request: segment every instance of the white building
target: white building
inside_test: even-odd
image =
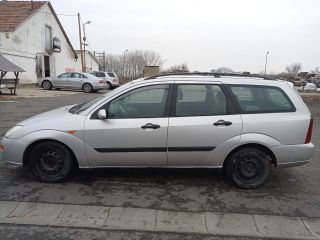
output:
[[[2,0],[0,3],[0,54],[22,68],[26,71],[20,75],[20,82],[25,83],[37,83],[40,78],[60,74],[69,71],[81,71],[80,64],[80,59],[77,58],[77,54],[72,46],[70,41],[59,20],[50,2],[41,1],[41,2],[33,1],[6,1]]]
[[[84,63],[85,72],[89,72],[88,73],[95,71],[99,71],[99,62],[91,51],[87,51],[87,50],[85,51],[84,60],[85,65]],[[76,50],[77,55],[79,60],[77,61],[78,65],[77,68],[78,70],[76,71],[81,71],[82,68],[81,63],[81,52],[80,50]]]

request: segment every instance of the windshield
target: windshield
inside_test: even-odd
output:
[[[115,94],[119,92],[120,92],[126,88],[127,88],[128,85],[132,84],[132,82],[129,82],[119,87],[112,91],[110,91],[89,102],[84,102],[77,105],[69,109],[69,112],[75,114],[77,114],[86,110],[95,104],[111,95]]]

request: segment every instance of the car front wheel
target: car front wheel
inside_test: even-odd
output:
[[[237,186],[241,188],[246,189],[256,188],[264,184],[268,178],[270,174],[271,168],[271,159],[269,155],[265,152],[257,148],[244,148],[239,150],[232,154],[227,163],[226,169],[228,177],[232,179],[232,180]]]
[[[42,87],[46,90],[51,90],[52,89],[52,85],[50,81],[46,80],[44,82],[43,80]]]
[[[42,142],[33,147],[29,155],[30,165],[32,171],[34,175],[42,181],[47,182],[60,182],[66,179],[70,174],[74,167],[74,163],[73,158],[68,148],[61,144],[57,142],[49,141],[45,141],[47,142]]]

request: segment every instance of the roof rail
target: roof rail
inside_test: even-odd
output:
[[[145,80],[149,80],[159,78],[157,77],[173,76],[186,75],[193,76],[191,75],[206,76],[213,76],[217,78],[221,77],[222,76],[228,76],[245,77],[249,77],[262,78],[268,80],[272,80],[276,79],[269,76],[267,76],[256,74],[248,74],[230,73],[221,73],[203,72],[195,72],[191,73],[187,72],[188,73],[166,73],[153,76],[145,78]]]

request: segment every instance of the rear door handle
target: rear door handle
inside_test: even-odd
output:
[[[151,123],[148,123],[140,127],[143,129],[156,129],[160,128],[160,125]]]
[[[232,122],[223,120],[219,120],[216,122],[212,124],[215,126],[228,126],[232,125]]]

